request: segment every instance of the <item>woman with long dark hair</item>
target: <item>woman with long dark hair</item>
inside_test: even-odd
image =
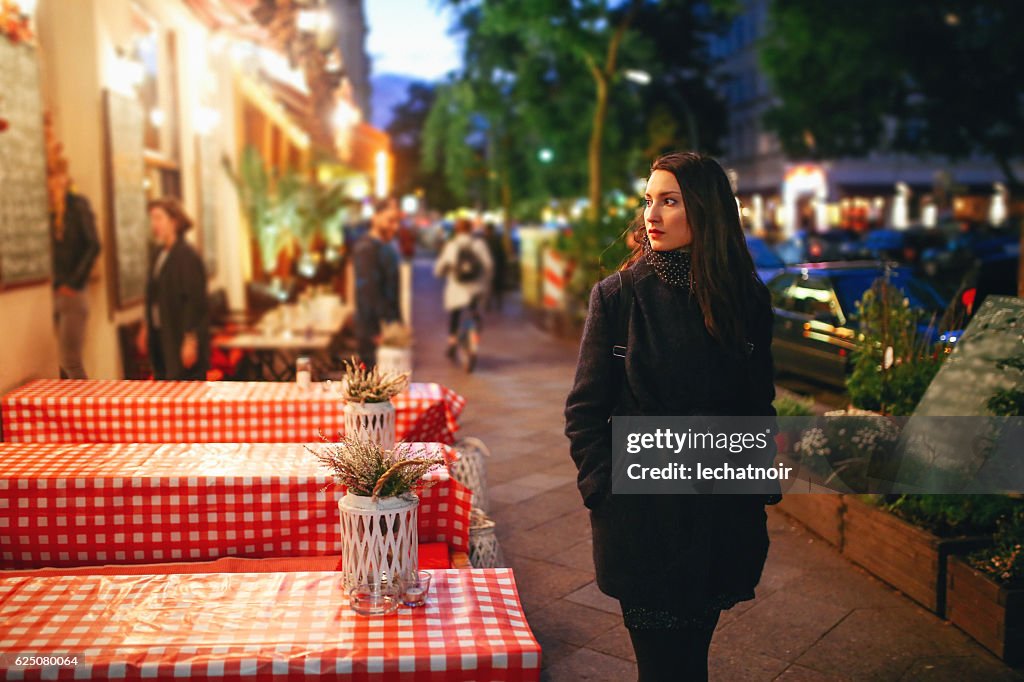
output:
[[[632,232],[637,245],[621,271],[601,281],[591,293],[574,385],[566,402],[566,426],[584,505],[590,509],[595,567],[599,589],[621,601],[624,620],[635,650],[640,681],[707,679],[708,649],[721,611],[753,597],[769,549],[764,505],[778,500],[758,495],[613,495],[611,489],[612,415],[681,416],[713,415],[775,416],[771,350],[772,312],[768,291],[758,278],[740,225],[737,204],[726,174],[714,159],[697,153],[671,153],[655,160],[646,188],[643,213]],[[616,325],[628,319],[626,340],[617,339]]]

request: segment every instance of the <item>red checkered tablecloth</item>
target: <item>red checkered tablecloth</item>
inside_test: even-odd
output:
[[[303,680],[339,676],[354,680],[435,682],[461,680],[527,681],[540,679],[540,648],[525,618],[511,569],[435,570],[426,606],[383,617],[360,617],[351,610],[337,572],[131,576],[76,576],[33,578],[0,578],[0,662],[7,679],[100,679]],[[79,666],[14,669],[12,654],[50,655],[77,652]]]
[[[343,402],[336,392],[321,390],[319,384],[305,391],[292,383],[266,382],[192,382],[36,380],[4,396],[2,403],[3,439],[9,442],[104,442],[113,443],[240,442],[308,442],[317,440],[319,430],[331,437],[343,430]],[[437,383],[413,383],[407,391],[391,400],[396,409],[396,433],[398,440],[453,444],[465,398]]]
[[[254,557],[309,556],[340,553],[339,490],[320,492],[331,480],[330,475],[301,444],[114,444],[0,443],[0,568],[212,560],[224,556]],[[445,542],[455,551],[468,552],[471,492],[441,469],[426,475],[435,484],[420,491],[419,537],[422,542]],[[427,455],[453,454],[438,442],[412,445],[414,453],[422,447]]]

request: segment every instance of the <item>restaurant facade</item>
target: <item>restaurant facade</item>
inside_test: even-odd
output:
[[[8,122],[0,136],[0,175],[21,181],[3,183],[4,244],[0,253],[0,312],[9,334],[0,368],[0,392],[34,379],[58,376],[58,350],[53,328],[45,174],[47,154],[66,158],[73,191],[89,201],[102,247],[84,292],[89,310],[82,360],[90,378],[124,378],[120,329],[143,318],[142,300],[151,239],[145,201],[167,195],[179,197],[196,226],[187,236],[206,264],[209,291],[223,290],[232,309],[246,308],[245,288],[259,266],[252,237],[228,171],[237,172],[245,148],[255,149],[270,174],[292,172],[311,179],[332,172],[349,178],[351,199],[363,202],[389,185],[390,153],[388,136],[363,122],[335,45],[326,46],[294,6],[287,15],[256,17],[251,3],[228,0],[9,0],[4,3],[5,31],[0,34],[5,91],[0,98],[0,118]],[[21,209],[30,219],[15,219]]]

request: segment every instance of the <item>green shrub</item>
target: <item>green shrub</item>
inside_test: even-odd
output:
[[[857,305],[859,325],[859,345],[853,356],[853,369],[845,384],[852,404],[857,408],[876,411],[886,414],[907,416],[912,413],[947,355],[939,344],[932,345],[918,333],[918,325],[923,319],[923,313],[910,307],[901,290],[882,277],[875,281]],[[888,367],[884,367],[887,348],[892,348],[892,364]]]
[[[900,517],[941,537],[976,535],[987,535],[995,532],[1000,519],[1009,517],[1022,508],[1022,501],[1000,495],[899,495],[884,502],[881,506]]]
[[[814,415],[813,407],[814,403],[813,398],[803,398],[788,395],[777,397],[773,403],[778,417],[808,417]]]
[[[989,548],[973,553],[968,557],[968,561],[974,568],[987,574],[997,581],[1011,588],[1024,587],[1024,557],[1021,552],[1024,545],[1024,503],[1016,499],[1017,504],[1012,513],[1008,514],[999,521],[997,530],[993,538],[994,544]]]

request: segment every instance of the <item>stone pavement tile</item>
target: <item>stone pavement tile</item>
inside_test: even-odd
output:
[[[581,504],[578,509],[534,527],[531,531],[540,534],[554,535],[563,539],[566,547],[591,537],[589,512]]]
[[[528,616],[534,611],[543,608],[575,591],[594,580],[593,571],[586,572],[551,563],[516,555],[508,551],[505,556],[507,566],[513,569],[522,604]]]
[[[545,608],[537,610],[530,615],[529,623],[535,634],[539,632],[576,646],[582,646],[620,624],[622,619],[613,615],[562,599],[559,599]]]
[[[795,662],[820,671],[849,676],[859,679],[898,679],[917,659],[927,656],[983,656],[983,650],[960,631],[919,607],[909,605],[896,608],[873,608],[857,609],[831,630],[822,632],[822,637],[802,654]]]
[[[987,682],[1019,682],[1024,679],[1024,671],[1014,671],[993,656],[987,659],[979,656],[936,656],[917,659],[900,679],[904,681],[941,682],[960,682],[966,680],[983,680]]]
[[[577,569],[586,571],[590,571],[594,570],[592,541],[589,537],[586,541],[580,542],[549,557],[549,560],[555,563]]]
[[[841,676],[822,672],[798,665],[791,665],[777,677],[773,679],[777,682],[848,682],[852,678],[845,676]]]
[[[520,452],[514,455],[499,460],[496,456],[486,460],[488,479],[492,485],[511,481],[527,475],[533,470],[534,463],[529,457],[523,456]],[[492,448],[492,455],[495,453]]]
[[[555,476],[561,476],[564,481],[570,481],[575,482],[577,475],[577,469],[575,465],[568,456],[563,459],[558,458],[556,463],[549,468],[539,470],[539,473]]]
[[[575,646],[544,633],[539,633],[534,629],[534,635],[541,647],[541,666],[542,670],[550,667],[566,657],[578,651],[579,647]],[[531,629],[533,629],[532,622],[531,623]]]
[[[626,660],[635,662],[635,655],[628,632],[624,626],[621,625],[610,630],[587,643],[586,648],[590,649]]]
[[[535,471],[513,481],[518,484],[537,488],[540,490],[549,490],[560,486],[572,480],[563,475],[554,475]]]
[[[733,650],[763,654],[788,661],[793,662],[848,614],[849,610],[783,590],[758,600],[756,604],[721,628],[714,638],[716,642]]]
[[[498,504],[506,504],[521,503],[529,499],[537,496],[543,494],[543,491],[533,487],[521,485],[513,481],[494,485],[489,485],[489,499]]]
[[[715,680],[745,682],[767,682],[776,678],[790,663],[769,655],[717,645],[713,639],[709,655],[709,680]]]
[[[541,682],[628,682],[637,678],[635,663],[589,649],[583,647],[541,672]]]
[[[782,589],[795,592],[809,598],[828,602],[844,608],[894,608],[906,606],[909,602],[901,593],[854,566],[835,568],[822,568],[811,571],[803,571],[802,575],[785,583]]]
[[[506,536],[498,537],[504,551],[540,560],[551,561],[553,556],[572,544],[577,544],[590,538],[589,529],[584,536],[561,536],[556,533],[548,533],[542,532],[536,529],[518,531]]]
[[[564,515],[585,509],[574,484],[545,492],[530,500],[528,504],[492,503],[491,516],[500,523],[498,530],[499,536],[520,529],[528,529]]]
[[[593,582],[566,596],[566,600],[608,613],[616,616],[619,622],[621,622],[621,610],[619,601],[602,593],[595,582]]]

